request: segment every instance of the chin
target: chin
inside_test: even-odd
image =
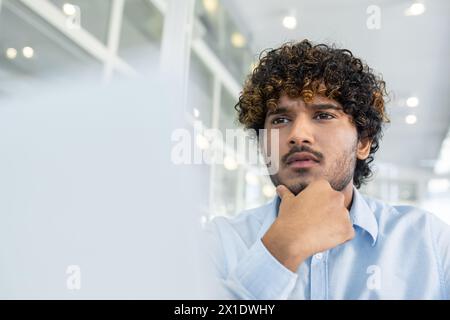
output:
[[[291,183],[287,185],[290,191],[295,195],[296,195],[303,191],[309,184],[308,182],[298,182],[296,183]]]

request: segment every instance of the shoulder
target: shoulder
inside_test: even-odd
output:
[[[256,240],[257,235],[261,229],[268,216],[274,213],[273,208],[274,203],[273,201],[256,208],[245,210],[232,217],[220,216],[214,217],[209,223],[209,228],[218,234],[221,238],[238,237],[249,245]]]
[[[404,228],[410,231],[421,233],[425,236],[431,237],[433,238],[445,236],[450,239],[450,225],[444,222],[435,214],[427,210],[411,205],[392,205],[378,199],[366,195],[362,195],[368,205],[372,210],[378,222],[380,230],[395,230],[395,228]]]

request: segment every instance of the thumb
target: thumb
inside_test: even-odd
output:
[[[288,197],[292,197],[294,196],[292,192],[285,186],[280,184],[276,187],[276,191],[278,195],[282,200]]]

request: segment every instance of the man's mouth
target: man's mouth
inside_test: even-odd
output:
[[[305,152],[298,152],[300,153],[295,153],[288,157],[287,161],[286,162],[287,166],[291,167],[292,168],[307,168],[312,167],[318,164],[320,162],[319,161],[313,154]]]
[[[286,164],[291,168],[309,168],[315,166],[319,164],[319,162],[313,160],[309,160],[298,160],[292,161]]]

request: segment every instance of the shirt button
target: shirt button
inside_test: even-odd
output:
[[[323,255],[322,253],[317,253],[314,257],[318,260],[322,259]]]

